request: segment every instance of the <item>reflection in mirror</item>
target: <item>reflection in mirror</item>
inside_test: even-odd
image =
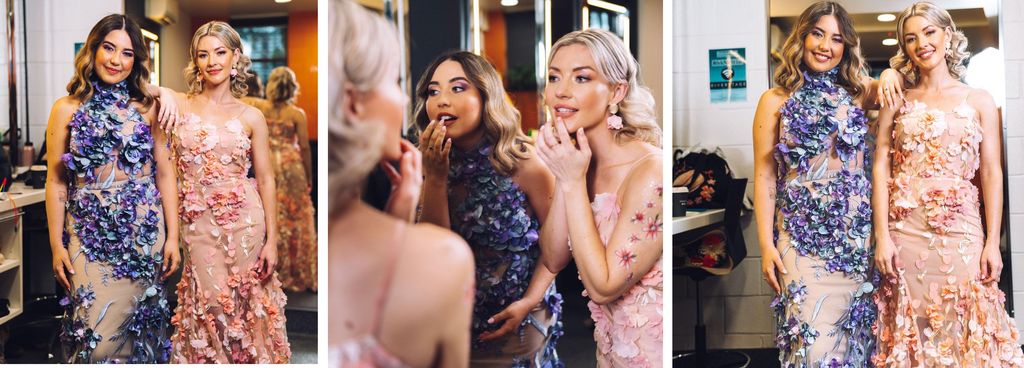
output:
[[[492,63],[502,78],[505,89],[513,104],[521,114],[523,131],[529,134],[541,125],[540,105],[538,89],[539,85],[538,62],[543,56],[538,54],[537,42],[538,38],[538,5],[543,5],[543,1],[527,0],[479,0],[479,10],[480,38],[479,47],[475,51]]]

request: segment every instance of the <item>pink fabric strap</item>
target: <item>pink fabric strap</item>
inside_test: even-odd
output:
[[[378,308],[372,323],[373,328],[372,335],[379,340],[379,334],[382,323],[382,315],[386,305],[388,292],[390,288],[394,272],[397,265],[398,257],[402,242],[402,237],[404,230],[405,223],[399,220],[395,224],[394,240],[388,262],[384,279],[382,291],[378,298],[377,304]]]

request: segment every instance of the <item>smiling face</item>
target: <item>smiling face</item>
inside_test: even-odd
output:
[[[556,117],[563,119],[569,132],[574,132],[582,127],[586,129],[602,123],[609,115],[608,108],[610,104],[620,102],[622,98],[615,95],[616,89],[602,76],[597,71],[597,65],[587,47],[581,44],[572,44],[558,48],[551,60],[548,71],[548,79],[545,91],[545,100],[548,107]]]
[[[200,74],[203,80],[211,85],[218,85],[226,80],[230,80],[230,72],[232,67],[239,57],[239,51],[231,49],[226,45],[216,36],[209,35],[201,37],[196,46],[197,50],[195,64],[199,68]]]
[[[107,84],[115,84],[125,80],[130,74],[134,65],[135,59],[135,52],[133,48],[131,40],[126,31],[122,30],[115,30],[108,33],[100,44],[95,53],[94,67],[94,74],[102,81]]]
[[[804,39],[804,47],[803,62],[810,69],[817,72],[824,72],[832,69],[839,65],[842,59],[845,47],[843,36],[840,30],[836,17],[833,15],[825,15],[820,17],[815,25]]]
[[[483,105],[481,91],[470,82],[461,64],[453,60],[447,60],[438,65],[430,79],[427,89],[426,111],[429,119],[439,122],[444,118],[444,124],[447,128],[447,137],[456,140],[476,133],[481,127]]]
[[[922,16],[914,16],[907,19],[903,25],[903,31],[904,51],[915,65],[922,70],[930,70],[941,65],[945,65],[946,44],[952,38],[948,28],[940,27]]]

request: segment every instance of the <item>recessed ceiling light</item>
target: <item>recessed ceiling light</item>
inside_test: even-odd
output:
[[[501,0],[501,5],[506,6],[514,6],[518,5],[518,0]]]
[[[276,3],[287,3],[293,1],[291,0],[275,0]]]
[[[890,14],[886,13],[887,14],[882,14],[878,15],[877,20],[881,22],[889,22],[893,21],[897,18],[894,14]]]
[[[886,46],[890,46],[897,45],[898,43],[898,41],[894,38],[887,38],[882,40],[882,44]]]

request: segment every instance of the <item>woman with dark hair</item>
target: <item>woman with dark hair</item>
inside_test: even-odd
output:
[[[69,95],[55,102],[47,127],[48,172],[46,190],[46,204],[55,276],[69,294],[59,302],[65,309],[61,338],[64,348],[64,361],[70,363],[162,363],[168,360],[171,345],[165,333],[170,314],[163,286],[164,280],[179,264],[176,181],[167,146],[168,137],[163,129],[152,129],[152,122],[158,118],[153,93],[156,88],[148,84],[148,50],[138,24],[126,15],[112,14],[102,19],[91,30],[84,46],[76,56],[76,74],[67,87]],[[172,97],[165,97],[168,106],[161,106],[160,117],[168,128],[177,120]],[[161,89],[162,95],[171,93]]]
[[[277,200],[269,147],[267,125],[261,112],[238,99],[246,93],[245,79],[249,78],[250,59],[243,53],[240,37],[226,22],[213,21],[200,26],[193,36],[190,49],[191,60],[184,72],[189,94],[174,94],[179,106],[185,106],[183,120],[171,135],[172,156],[179,179],[180,217],[183,223],[181,234],[185,264],[177,292],[178,304],[172,322],[177,329],[172,336],[174,361],[180,363],[287,363],[291,354],[285,330],[285,297],[275,271],[277,260]],[[255,179],[251,181],[246,175],[250,167],[254,167]]]
[[[999,114],[992,97],[986,90],[976,89],[959,82],[966,72],[963,61],[969,57],[966,37],[958,30],[948,12],[928,2],[918,2],[905,9],[897,21],[898,54],[891,59],[891,65],[904,76],[909,87],[893,107],[881,110],[873,174],[876,265],[883,278],[875,298],[878,306],[876,366],[893,367],[972,367],[979,366],[1022,367],[1024,360],[1015,323],[1004,308],[1005,297],[997,286],[1003,267],[999,248],[1003,197]],[[981,193],[971,180],[980,174]],[[983,199],[985,220],[983,224],[980,203]]]
[[[555,275],[540,262],[539,227],[546,219],[554,188],[554,178],[543,162],[535,156],[532,139],[522,133],[519,113],[506,97],[500,76],[492,65],[482,57],[466,51],[450,51],[439,56],[430,64],[417,85],[414,121],[424,131],[418,146],[423,153],[425,179],[420,222],[432,223],[457,232],[470,244],[476,259],[476,301],[473,317],[471,365],[475,367],[536,367],[561,364],[554,350],[561,329],[561,295],[557,293],[553,282]]]
[[[848,12],[838,3],[823,0],[808,7],[800,16],[784,46],[782,63],[775,72],[776,87],[762,94],[753,123],[754,155],[754,202],[764,279],[778,295],[772,304],[776,319],[776,342],[784,366],[838,365],[863,367],[869,364],[875,341],[871,328],[876,316],[872,296],[876,283],[871,267],[871,228],[870,135],[864,108],[874,108],[876,90],[872,81],[863,76],[864,62],[860,53],[859,38]]]

